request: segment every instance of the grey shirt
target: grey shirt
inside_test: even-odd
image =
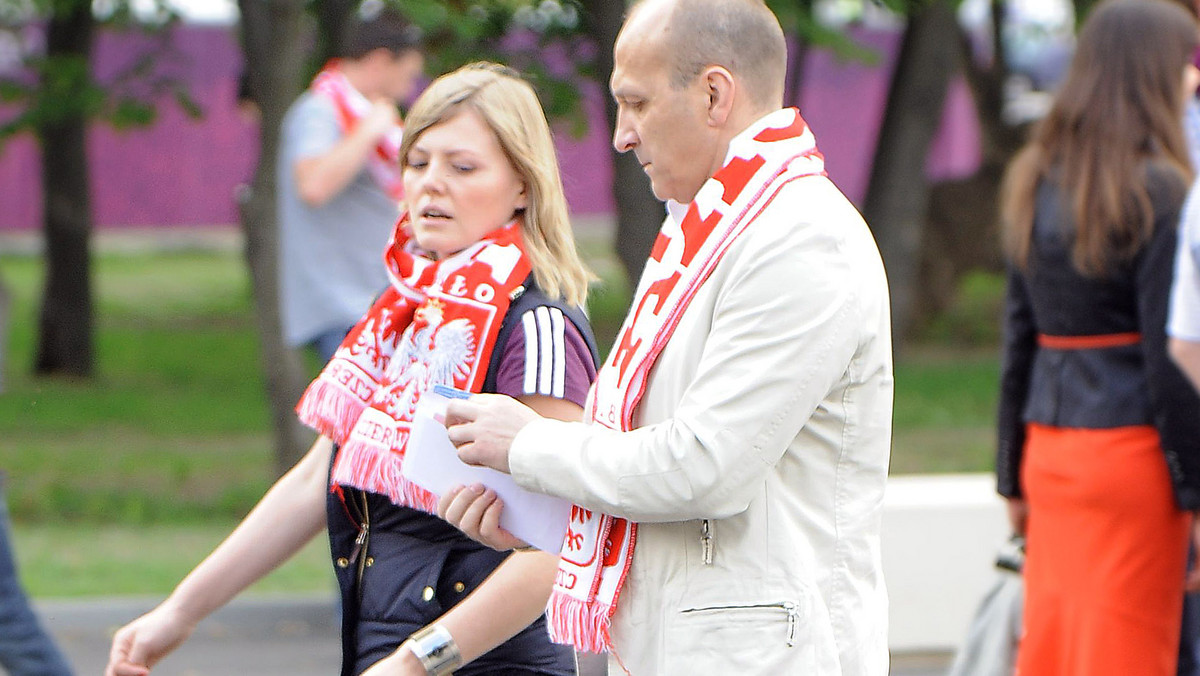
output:
[[[302,345],[331,330],[351,327],[369,308],[374,297],[386,287],[387,279],[382,254],[400,211],[398,206],[363,168],[347,187],[321,207],[311,207],[301,200],[295,178],[296,161],[322,154],[331,149],[343,136],[332,102],[309,91],[299,97],[286,114],[282,125],[277,182],[279,233],[279,269],[281,316],[284,339],[290,346]]]

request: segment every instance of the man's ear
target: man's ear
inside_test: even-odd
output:
[[[737,86],[732,74],[725,68],[720,66],[711,66],[701,75],[708,99],[708,121],[710,125],[719,127],[724,126],[732,111],[734,98]]]

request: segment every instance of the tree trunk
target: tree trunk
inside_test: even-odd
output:
[[[1006,14],[1004,0],[992,0],[994,56],[990,64],[980,65],[975,61],[966,35],[960,30],[960,58],[972,96],[980,128],[981,166],[969,177],[940,183],[932,187],[927,228],[928,242],[922,252],[919,313],[914,317],[914,324],[921,325],[939,314],[952,303],[960,280],[971,269],[1001,270],[1003,262],[999,244],[999,218],[998,199],[999,187],[1007,164],[1027,139],[1029,124],[1011,125],[1003,119],[1004,87],[1010,74],[1004,52],[999,47]]]
[[[785,83],[784,106],[799,106],[799,101],[803,90],[806,67],[810,47],[804,36],[804,17],[813,17],[814,13],[813,0],[796,0],[800,12],[797,17],[794,36],[795,42],[794,48],[789,51],[787,79]]]
[[[317,18],[318,44],[317,57],[318,61],[313,66],[320,68],[330,59],[342,53],[346,26],[358,4],[357,0],[319,0],[314,6]]]
[[[293,408],[303,392],[307,378],[299,352],[286,346],[282,337],[278,297],[278,245],[275,185],[281,122],[287,108],[299,93],[305,50],[303,35],[304,0],[239,0],[242,22],[243,49],[251,91],[261,108],[259,160],[251,188],[241,203],[241,216],[246,245],[245,254],[252,282],[262,361],[273,428],[276,471],[281,475],[302,456],[313,435],[297,421]]]
[[[914,308],[923,229],[926,221],[929,191],[925,168],[929,149],[940,122],[943,105],[953,67],[958,32],[954,9],[947,2],[936,2],[924,6],[909,16],[889,90],[887,105],[878,138],[868,190],[864,202],[863,212],[875,235],[887,270],[892,302],[893,334],[896,346],[900,346],[908,333]]]
[[[631,289],[635,288],[665,215],[663,204],[652,193],[649,180],[633,153],[618,153],[613,147],[612,151],[614,167],[613,188],[617,217],[615,250],[628,278]],[[617,113],[616,103],[609,94],[608,85],[613,70],[613,47],[624,18],[624,3],[610,0],[585,0],[584,5],[586,19],[592,26],[591,34],[595,36],[599,56],[597,60],[597,78],[601,85],[605,102],[606,117],[610,139],[615,129]]]
[[[40,122],[36,133],[41,143],[45,249],[45,280],[39,327],[39,337],[34,373],[86,377],[92,375],[94,364],[90,247],[91,219],[86,142],[87,122],[82,108],[63,110],[60,116]],[[82,62],[81,77],[85,77],[93,40],[94,26],[90,3],[80,2],[72,5],[69,11],[53,14],[48,22],[46,48],[47,58]]]

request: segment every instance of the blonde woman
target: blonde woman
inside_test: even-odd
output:
[[[511,394],[548,416],[577,420],[595,370],[594,343],[582,311],[589,275],[576,255],[550,131],[533,90],[512,71],[494,64],[474,64],[437,79],[412,106],[400,152],[406,209],[384,254],[391,284],[350,334],[298,405],[299,417],[322,435],[299,464],[279,480],[236,530],[155,609],[121,629],[114,638],[107,676],[142,676],[188,636],[197,623],[327,528],[343,606],[343,675],[370,674],[574,674],[572,649],[549,643],[543,616],[558,556],[538,551],[496,551],[473,542],[436,516],[437,497],[405,480],[402,460],[415,401],[434,384],[474,391]]]

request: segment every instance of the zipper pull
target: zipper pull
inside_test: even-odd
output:
[[[702,560],[704,565],[712,565],[713,561],[713,539],[710,521],[706,518],[702,523],[702,533],[701,537],[702,553]]]
[[[787,647],[794,647],[794,642],[799,613],[797,603],[790,601],[785,601],[783,606],[787,613],[788,617],[788,622]]]
[[[350,556],[348,560],[351,565],[354,564],[361,552],[368,535],[369,524],[363,524],[356,539]]]

